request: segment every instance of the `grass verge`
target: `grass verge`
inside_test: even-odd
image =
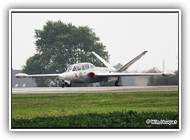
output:
[[[133,111],[129,111],[127,112],[123,112],[101,113],[97,113],[81,114],[68,116],[52,117],[39,117],[32,119],[13,119],[13,125],[12,123],[13,128],[177,128],[179,127],[178,122],[178,113],[174,112],[150,112],[152,113],[144,112],[138,113]],[[176,122],[171,122],[171,121],[175,121]]]
[[[89,93],[65,94],[29,94],[19,95],[21,94],[12,95],[12,127],[15,128],[77,128],[111,128],[115,127],[124,128],[149,128],[153,127],[168,128],[174,128],[178,127],[178,124],[174,125],[163,125],[147,124],[146,121],[148,119],[165,120],[178,120],[178,91],[165,91],[160,92],[154,91],[156,92],[141,92],[119,93]]]

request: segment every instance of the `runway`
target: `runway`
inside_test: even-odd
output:
[[[34,87],[16,88],[12,88],[12,94],[35,94],[56,93],[89,93],[106,92],[131,92],[148,91],[176,91],[178,90],[178,86],[121,86],[119,87],[68,87],[64,88],[58,87]]]

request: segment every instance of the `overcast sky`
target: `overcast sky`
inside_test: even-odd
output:
[[[36,53],[35,46],[34,29],[42,29],[46,22],[49,20],[55,21],[60,20],[66,23],[71,23],[76,26],[81,26],[83,25],[93,29],[97,36],[100,37],[100,41],[106,46],[106,50],[110,53],[110,63],[113,65],[120,63],[125,64],[143,51],[147,50],[149,52],[144,56],[137,62],[128,69],[132,71],[135,70],[140,71],[147,70],[153,67],[158,67],[161,71],[163,68],[163,59],[165,62],[165,70],[177,70],[178,66],[178,13],[12,13],[12,65],[13,69],[21,69],[23,65],[25,65],[27,58],[34,55]]]

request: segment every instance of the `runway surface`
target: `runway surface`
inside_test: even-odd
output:
[[[88,93],[105,92],[130,92],[147,91],[176,91],[178,90],[178,86],[132,86],[134,87],[128,86],[122,86],[118,87],[68,87],[64,88],[58,87],[34,87],[16,88],[12,88],[12,94],[31,94],[48,93]]]

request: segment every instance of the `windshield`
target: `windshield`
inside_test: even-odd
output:
[[[66,71],[71,71],[72,69],[72,65],[70,65]]]
[[[92,64],[90,63],[77,63],[79,64],[74,64],[69,66],[67,70],[68,72],[71,71],[79,71],[83,70],[92,69],[96,67]]]

